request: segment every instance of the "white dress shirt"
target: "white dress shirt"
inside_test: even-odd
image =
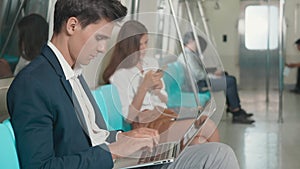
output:
[[[111,84],[115,85],[118,90],[122,106],[122,112],[123,114],[127,119],[128,115],[129,107],[131,104],[134,97],[137,92],[140,85],[143,79],[145,74],[150,70],[157,70],[159,67],[158,62],[153,58],[149,57],[145,57],[143,60],[142,68],[143,66],[144,73],[140,73],[142,72],[136,67],[134,67],[126,69],[122,68],[123,69],[118,69],[109,79]],[[158,95],[153,93],[154,92],[148,91],[146,94],[141,108],[140,111],[147,110],[152,110],[157,106],[165,108],[167,107],[165,102],[162,101]],[[163,87],[160,91],[159,94],[163,95],[166,99],[167,97],[167,93],[166,93],[164,84],[163,82]]]
[[[89,135],[93,146],[99,145],[104,143],[109,144],[105,141],[109,135],[109,132],[105,130],[99,128],[95,120],[95,112],[93,107],[78,78],[78,76],[80,76],[82,72],[82,67],[78,64],[79,65],[76,64],[74,69],[71,68],[71,67],[64,58],[60,51],[50,42],[48,42],[48,46],[52,49],[56,56],[59,61],[60,64],[66,77],[66,78],[70,83],[74,93],[79,103],[85,119],[85,121],[87,125]]]

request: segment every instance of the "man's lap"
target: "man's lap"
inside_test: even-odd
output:
[[[205,144],[201,144],[190,146],[182,152],[178,158],[173,163],[165,165],[151,167],[151,169],[178,169],[176,168],[185,169],[190,169],[207,168],[218,169],[216,168],[225,169],[239,169],[238,163],[234,153],[230,147],[224,144],[220,143],[203,143]]]

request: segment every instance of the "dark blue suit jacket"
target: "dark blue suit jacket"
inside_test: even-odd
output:
[[[87,131],[86,125],[83,119],[83,115],[79,105],[77,99],[73,97],[71,85],[66,79],[62,69],[53,51],[47,45],[42,49],[42,54],[34,60],[25,68],[20,72],[11,85],[7,97],[7,102],[12,124],[16,138],[17,150],[20,162],[21,168],[28,169],[46,168],[57,169],[61,168],[68,169],[93,169],[112,168],[113,164],[111,154],[107,146],[104,144],[98,146],[92,147]],[[106,125],[94,100],[83,78],[79,78],[96,112],[96,122],[102,129],[106,129]],[[115,141],[116,132],[112,131],[107,141],[111,142]]]

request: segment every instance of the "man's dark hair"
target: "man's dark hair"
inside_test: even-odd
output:
[[[183,40],[183,44],[186,46],[189,42],[191,40],[195,41],[194,35],[193,32],[188,32],[184,35]],[[198,40],[200,44],[200,47],[202,52],[206,49],[207,45],[207,41],[202,37],[198,35]]]
[[[295,44],[300,45],[300,39],[299,39],[295,41]]]
[[[96,23],[100,21],[102,19],[104,19],[108,21],[112,21],[123,18],[127,13],[127,8],[121,4],[118,0],[57,0],[56,5],[55,3],[54,20],[54,31],[55,33],[59,33],[63,24],[71,17],[75,17],[79,20],[81,25],[83,28],[92,23]]]

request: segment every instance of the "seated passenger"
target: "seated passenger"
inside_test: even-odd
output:
[[[160,133],[166,130],[173,122],[169,119],[178,115],[170,109],[167,108],[166,104],[168,96],[164,88],[164,84],[162,78],[164,72],[158,71],[159,66],[156,60],[146,55],[146,51],[148,46],[148,32],[145,26],[139,22],[131,20],[127,22],[122,26],[117,39],[117,43],[112,54],[110,62],[104,72],[103,78],[106,83],[111,83],[117,87],[120,97],[122,105],[122,111],[126,119],[131,123],[133,128],[138,128],[145,127],[157,129]],[[205,125],[199,134],[200,142],[219,142],[219,135],[216,127],[213,122],[209,120]],[[166,120],[162,122],[156,122],[162,118],[166,118]]]
[[[298,94],[300,94],[300,62],[296,62],[292,63],[286,63],[285,65],[290,68],[297,68],[297,76],[295,88],[290,90],[292,92]],[[298,51],[300,51],[300,39],[299,39],[295,41],[295,45],[296,45]]]
[[[20,70],[30,63],[33,59],[40,54],[42,48],[46,43],[48,39],[48,32],[49,28],[48,24],[45,19],[41,16],[37,14],[31,14],[29,15],[24,17],[20,20],[18,24],[19,36],[18,45],[20,56],[20,58],[18,62],[14,71],[14,75],[16,76]]]
[[[228,111],[230,111],[233,115],[232,123],[251,124],[256,121],[248,118],[254,114],[248,113],[243,109],[241,108],[239,95],[238,94],[236,79],[235,77],[230,75],[226,72],[222,72],[217,69],[214,74],[215,76],[220,78],[225,75],[226,87],[226,102],[228,107]],[[185,47],[184,49],[187,56],[188,61],[187,61],[192,71],[193,75],[197,80],[197,84],[200,92],[204,89],[203,88],[207,87],[206,80],[206,72],[204,69],[197,50],[197,46],[194,37],[193,32],[189,32],[184,35],[183,42]],[[207,44],[206,40],[200,36],[198,36],[199,41],[202,52],[206,50]],[[212,90],[220,90],[213,84],[217,84],[219,80],[218,78],[209,78],[212,85]],[[178,57],[178,61],[183,64],[185,64],[183,54]]]

